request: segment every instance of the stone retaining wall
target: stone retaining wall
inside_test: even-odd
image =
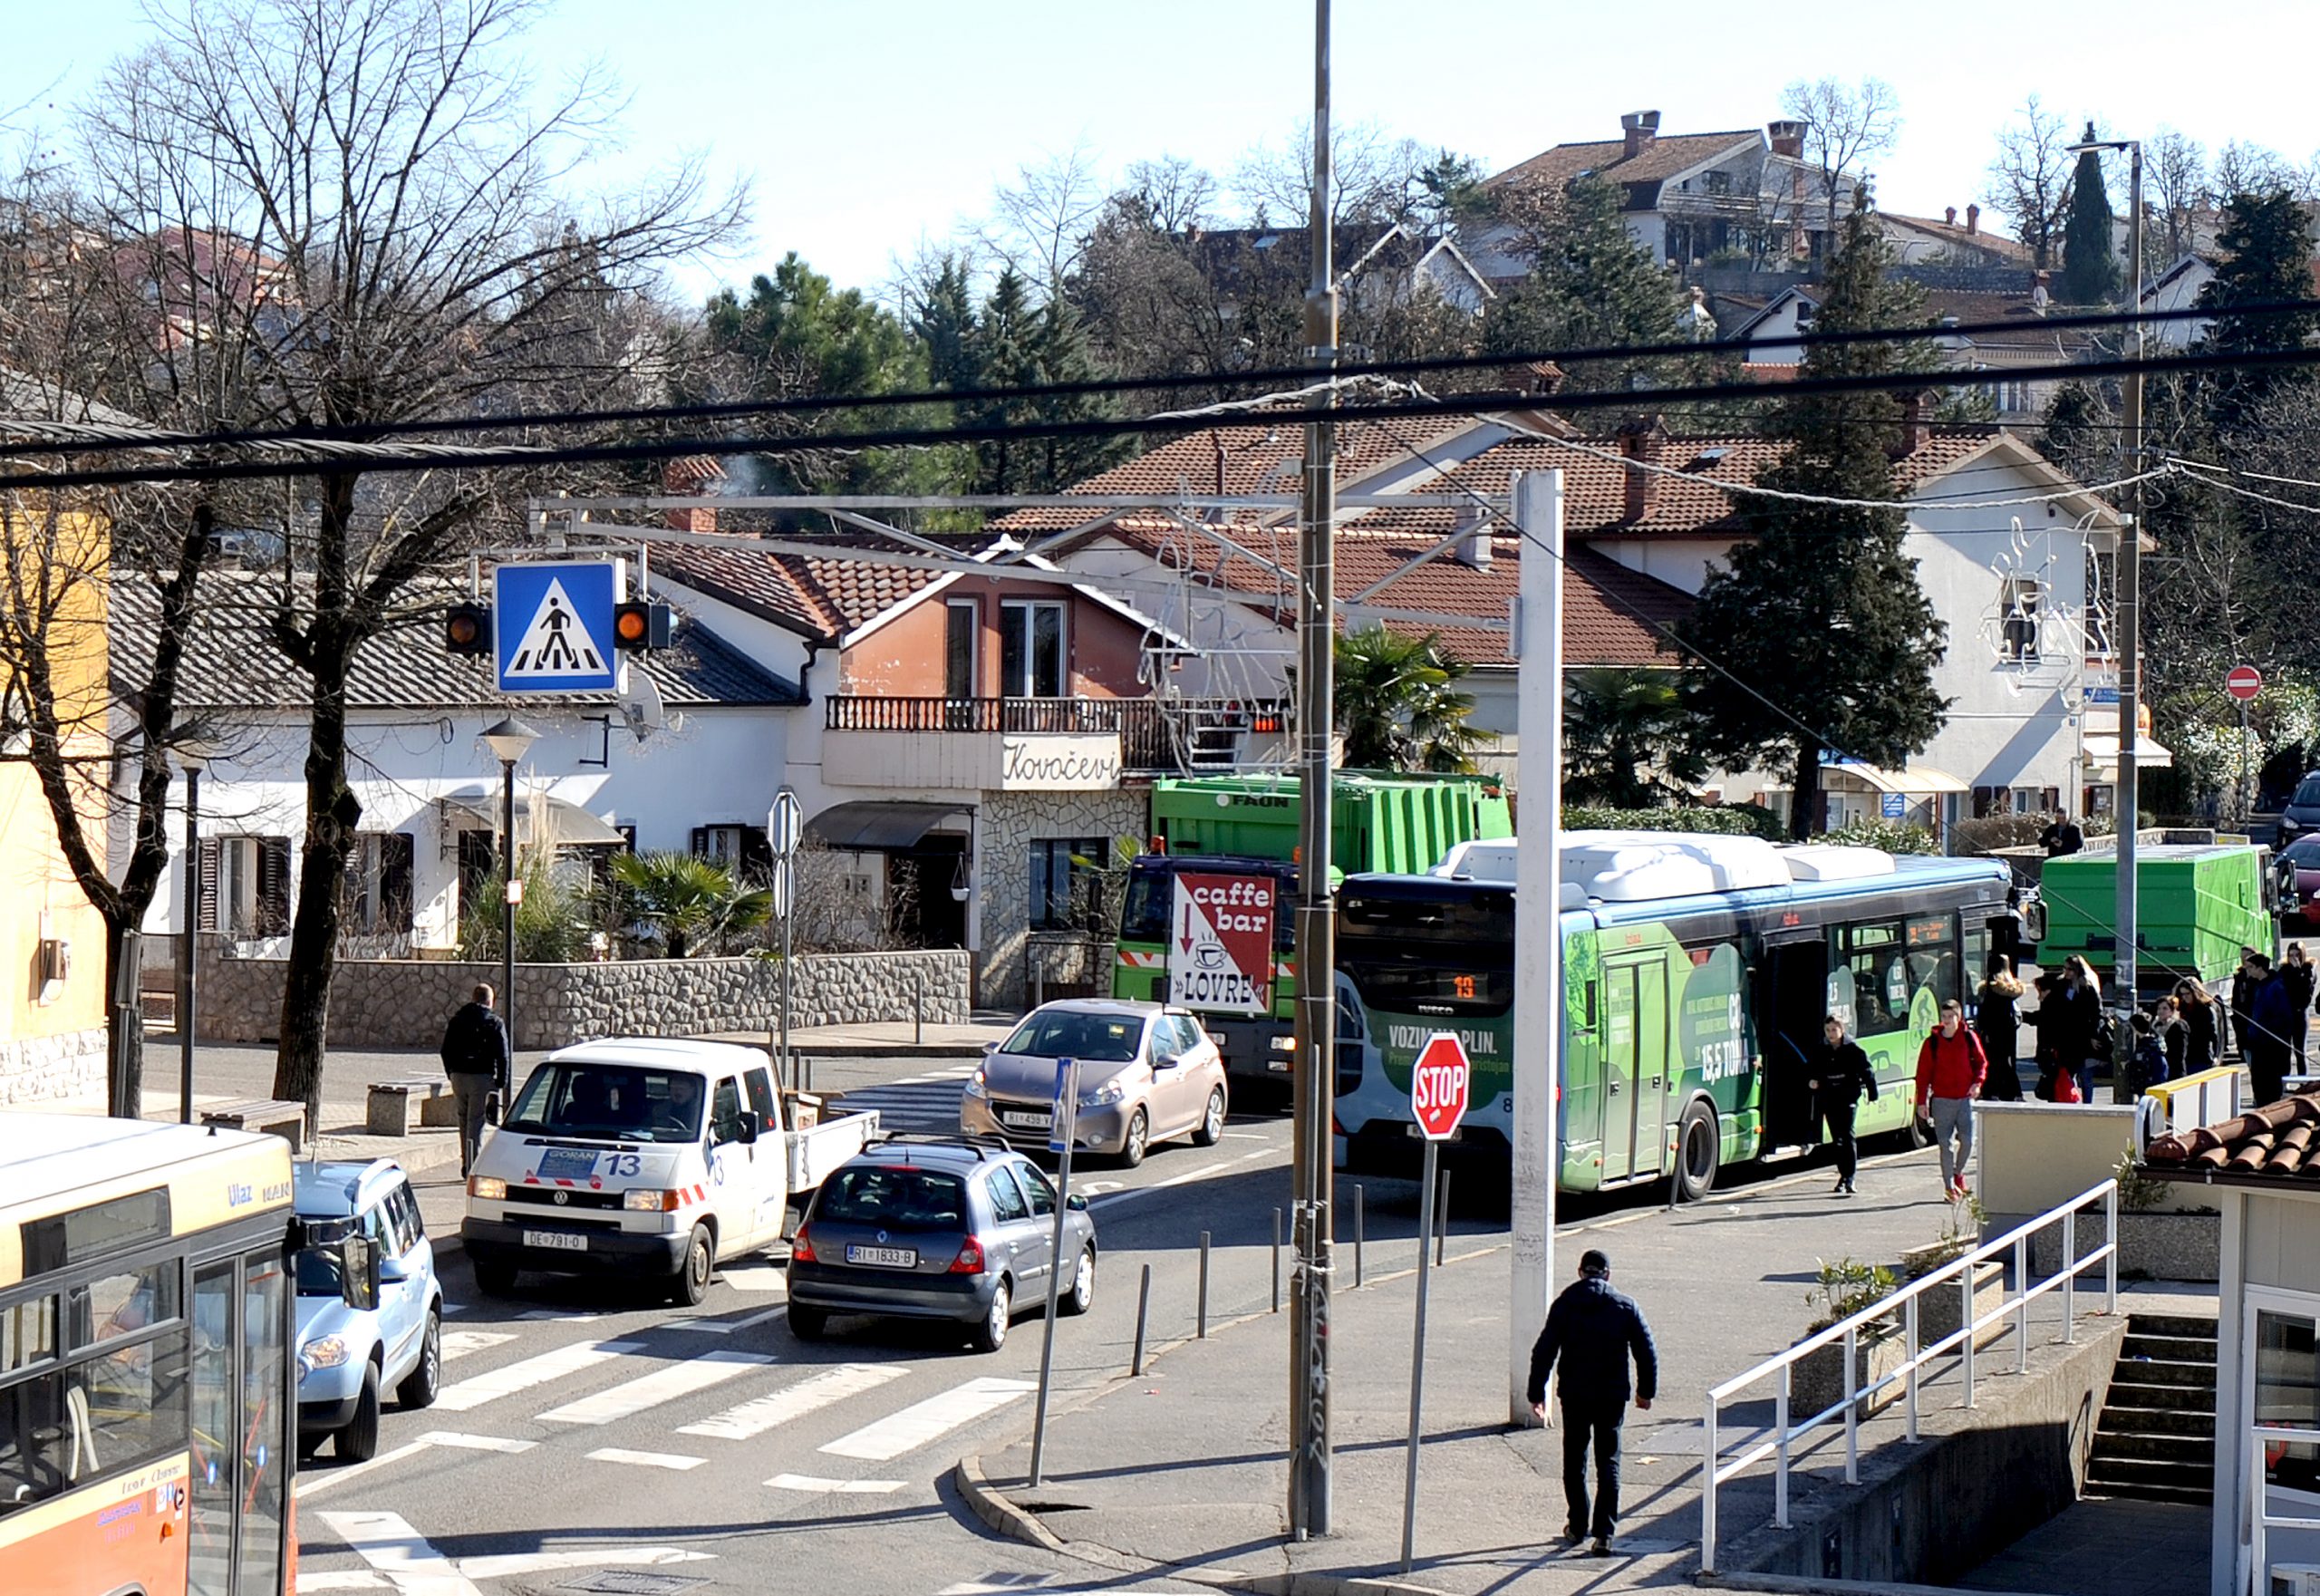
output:
[[[539,1049],[605,1035],[682,1036],[765,1029],[778,1014],[779,967],[778,960],[742,957],[558,964],[517,964],[516,972],[517,1047]],[[960,1023],[969,1020],[971,955],[960,950],[798,956],[792,1009],[793,1025],[807,1026],[908,1020],[919,1012],[928,1023]],[[431,1047],[440,1040],[443,1023],[478,982],[500,982],[497,963],[396,960],[340,962],[334,972],[328,1040],[336,1047]],[[200,974],[198,1030],[204,1041],[276,1040],[286,962],[216,955],[205,949]]]
[[[91,1095],[102,1099],[105,1093],[108,1037],[104,1029],[0,1040],[0,1107],[26,1107]]]

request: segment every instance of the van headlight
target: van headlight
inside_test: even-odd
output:
[[[304,1343],[300,1349],[299,1359],[305,1369],[335,1368],[343,1365],[350,1355],[343,1337],[333,1334],[315,1338]]]
[[[1080,1107],[1091,1108],[1107,1107],[1119,1103],[1127,1093],[1123,1082],[1116,1078],[1107,1082],[1093,1091],[1083,1095],[1080,1101]]]
[[[470,1177],[468,1192],[471,1197],[487,1200],[504,1200],[507,1195],[507,1185],[503,1178],[479,1175]]]

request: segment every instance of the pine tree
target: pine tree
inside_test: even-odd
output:
[[[2121,271],[2112,239],[2113,217],[2103,181],[2099,151],[2089,150],[2081,152],[2074,179],[2064,245],[2063,300],[2074,306],[2107,304],[2116,296],[2121,285]],[[2090,121],[2083,140],[2092,143],[2096,131]]]
[[[1906,524],[1891,481],[1890,446],[1900,439],[1903,403],[1886,392],[1802,395],[1783,409],[1774,429],[1792,442],[1785,458],[1758,479],[1762,486],[1833,498],[1895,501],[1890,509],[1813,505],[1747,498],[1741,515],[1752,537],[1736,547],[1726,568],[1711,570],[1678,640],[1697,668],[1685,688],[1697,753],[1734,769],[1785,759],[1793,770],[1792,835],[1801,837],[1821,828],[1822,759],[1830,753],[1886,766],[1902,763],[1938,732],[1948,702],[1935,692],[1931,673],[1945,653],[1944,635],[1902,545]],[[1815,330],[1835,332],[1908,325],[1917,314],[1914,293],[1885,278],[1891,256],[1863,203],[1842,223],[1842,247],[1831,263]],[[1911,363],[1890,344],[1812,345],[1802,367],[1806,377],[1906,371]]]
[[[2235,307],[2315,299],[2310,268],[2313,248],[2312,230],[2303,204],[2286,190],[2234,193],[2226,202],[2217,238],[2218,273],[2202,289],[2197,305],[2218,314],[2201,345],[2204,351],[2230,357],[2267,354],[2304,347],[2320,330],[2320,313],[2238,316],[2228,314]],[[2219,370],[2210,378],[2209,416],[2218,433],[2227,437],[2245,430],[2253,413],[2284,380],[2288,368],[2274,366]]]
[[[1685,301],[1674,279],[1629,232],[1621,213],[1622,189],[1600,178],[1580,179],[1546,200],[1513,205],[1514,221],[1534,256],[1530,275],[1488,309],[1484,346],[1492,353],[1575,347],[1602,347],[1673,342]],[[1618,386],[1645,376],[1651,363],[1638,361],[1614,367],[1592,366],[1578,383],[1588,388]]]

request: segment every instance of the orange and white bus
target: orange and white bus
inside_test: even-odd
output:
[[[295,1543],[289,1506],[296,1425],[294,1251],[310,1240],[293,1215],[290,1148],[278,1137],[185,1126],[76,1116],[0,1113],[0,1591],[20,1596],[282,1596],[295,1588]],[[374,1268],[359,1236],[342,1242],[350,1294],[365,1294]]]

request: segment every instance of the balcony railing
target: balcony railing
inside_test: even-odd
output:
[[[1114,734],[1120,736],[1123,769],[1136,773],[1233,769],[1251,748],[1275,743],[1285,729],[1285,704],[1276,700],[1146,698],[962,698],[833,695],[826,701],[826,728],[830,730],[923,733]]]

